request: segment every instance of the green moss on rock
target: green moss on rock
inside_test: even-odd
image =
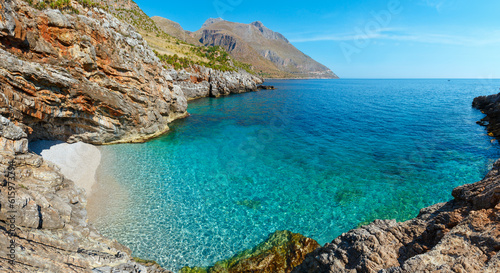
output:
[[[301,264],[305,256],[320,246],[315,240],[306,237],[300,234],[287,231],[277,231],[270,235],[267,240],[253,248],[239,253],[231,258],[223,261],[217,262],[213,267],[205,268],[190,268],[186,267],[181,270],[181,273],[196,273],[200,272],[215,273],[236,273],[251,272],[274,273],[287,273],[292,272],[293,268]]]
[[[139,258],[137,257],[133,257],[133,260],[138,263],[142,264],[146,266],[158,265],[159,267],[159,265],[156,261],[152,260],[148,260]]]

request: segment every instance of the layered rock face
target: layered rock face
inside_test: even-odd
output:
[[[0,6],[0,39],[2,46],[0,50],[0,113],[14,121],[22,122],[31,133],[30,138],[36,139],[43,138],[58,139],[71,142],[80,141],[97,144],[136,140],[155,136],[167,130],[169,121],[186,114],[187,103],[181,89],[175,86],[170,76],[160,64],[158,59],[139,34],[130,26],[99,9],[86,10],[81,7],[81,15],[71,14],[63,14],[58,10],[48,10],[40,11],[32,8],[22,1],[1,1]]]
[[[305,272],[309,273],[318,272],[385,272],[389,273],[406,272],[479,272],[491,273],[500,271],[500,160],[495,163],[493,168],[483,180],[474,184],[461,186],[453,190],[454,199],[446,203],[438,204],[421,210],[419,215],[415,218],[405,222],[399,223],[393,220],[378,220],[366,226],[345,233],[330,243],[308,255],[300,266],[296,267],[293,272]]]
[[[261,78],[243,71],[237,72],[228,71],[224,72],[196,65],[193,71],[188,72],[184,70],[181,71],[169,70],[169,74],[173,79],[176,85],[180,86],[185,96],[188,100],[209,96],[216,97],[223,96],[231,94],[249,92],[258,90],[258,85],[263,82]]]
[[[0,154],[0,272],[84,272],[127,272],[168,272],[155,265],[145,266],[132,260],[129,249],[116,242],[102,237],[87,221],[85,206],[86,202],[84,191],[76,187],[72,181],[65,178],[53,164],[28,151],[26,134],[18,127],[0,115],[0,141],[3,145]]]
[[[95,144],[141,141],[154,137],[168,130],[168,123],[177,118],[186,116],[187,99],[209,96],[217,96],[256,90],[256,85],[262,83],[261,79],[246,73],[222,72],[202,67],[192,72],[185,72],[167,71],[142,37],[134,28],[100,9],[87,9],[75,2],[71,4],[79,13],[64,14],[57,10],[36,10],[23,1],[0,1],[0,114],[25,125],[31,139],[57,139],[69,142],[82,141]]]

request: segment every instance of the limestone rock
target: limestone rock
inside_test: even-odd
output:
[[[72,142],[81,141],[98,144],[139,140],[155,136],[168,130],[168,123],[175,119],[186,115],[187,102],[182,92],[175,92],[174,84],[156,56],[139,34],[129,25],[123,23],[103,11],[95,9],[85,15],[65,14],[58,10],[36,10],[23,1],[3,2],[0,12],[0,32],[1,38],[0,59],[0,113],[13,121],[25,124],[30,139],[56,139]],[[15,33],[18,28],[25,29],[24,41],[19,42],[23,35]]]
[[[472,106],[477,109],[481,110],[487,116],[479,121],[477,123],[486,127],[490,136],[500,137],[500,93],[493,95],[476,97],[473,101]]]
[[[196,65],[194,70],[189,72],[185,71],[168,70],[176,85],[180,86],[186,98],[190,100],[193,99],[210,96],[215,97],[224,96],[236,93],[240,93],[254,91],[258,90],[257,85],[263,82],[261,78],[250,74],[244,71],[235,72],[231,71],[224,72]]]
[[[130,250],[116,242],[103,237],[87,222],[86,201],[84,190],[76,187],[74,183],[61,174],[52,163],[43,160],[40,156],[24,151],[13,153],[9,150],[0,149],[0,272],[90,272],[93,268],[95,272],[169,272],[156,265],[142,265],[132,260]],[[0,131],[0,143],[8,138],[20,138],[27,143],[26,136],[22,130],[5,118],[0,116],[0,123],[2,127]]]
[[[71,2],[72,7],[79,10],[79,15],[51,9],[41,11],[33,8],[25,0],[2,1],[0,12],[0,114],[12,120],[23,124],[30,140],[43,139],[56,139],[69,142],[81,141],[96,144],[143,141],[161,134],[169,129],[167,124],[175,119],[187,116],[187,99],[211,96],[217,96],[256,90],[256,84],[262,83],[261,79],[245,72],[223,72],[197,66],[191,71],[167,71],[142,37],[134,28],[100,9],[83,7],[76,1]]]
[[[366,226],[347,232],[331,242],[309,254],[301,265],[295,268],[293,272],[385,272],[389,273],[402,272],[498,272],[498,262],[500,246],[500,159],[487,176],[482,180],[474,184],[466,185],[456,188],[453,192],[454,199],[446,203],[438,204],[421,210],[419,215],[415,218],[405,222],[399,223],[393,220],[377,220]]]

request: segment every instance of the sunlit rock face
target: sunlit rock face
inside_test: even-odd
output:
[[[168,123],[186,114],[187,102],[183,92],[175,86],[169,74],[161,65],[159,60],[134,28],[99,9],[84,9],[81,5],[79,15],[74,13],[64,14],[57,10],[36,10],[22,1],[8,1],[0,3],[0,34],[2,46],[0,50],[0,114],[26,125],[25,130],[30,132],[29,139],[49,138],[72,142],[81,141],[97,144],[140,140],[152,137],[168,130]]]

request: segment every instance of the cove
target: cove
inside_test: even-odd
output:
[[[136,256],[155,260],[168,269],[176,271],[185,266],[207,266],[256,245],[276,230],[288,230],[302,234],[324,244],[344,232],[375,219],[395,219],[402,221],[416,216],[421,208],[451,199],[450,191],[457,186],[480,181],[500,154],[498,147],[476,122],[484,115],[470,107],[474,97],[495,92],[500,84],[498,80],[350,80],[274,80],[266,83],[278,89],[214,98],[205,98],[189,102],[190,117],[172,122],[169,134],[143,144],[124,144],[100,147],[102,156],[97,185],[89,202],[90,218],[99,231],[131,248]]]

